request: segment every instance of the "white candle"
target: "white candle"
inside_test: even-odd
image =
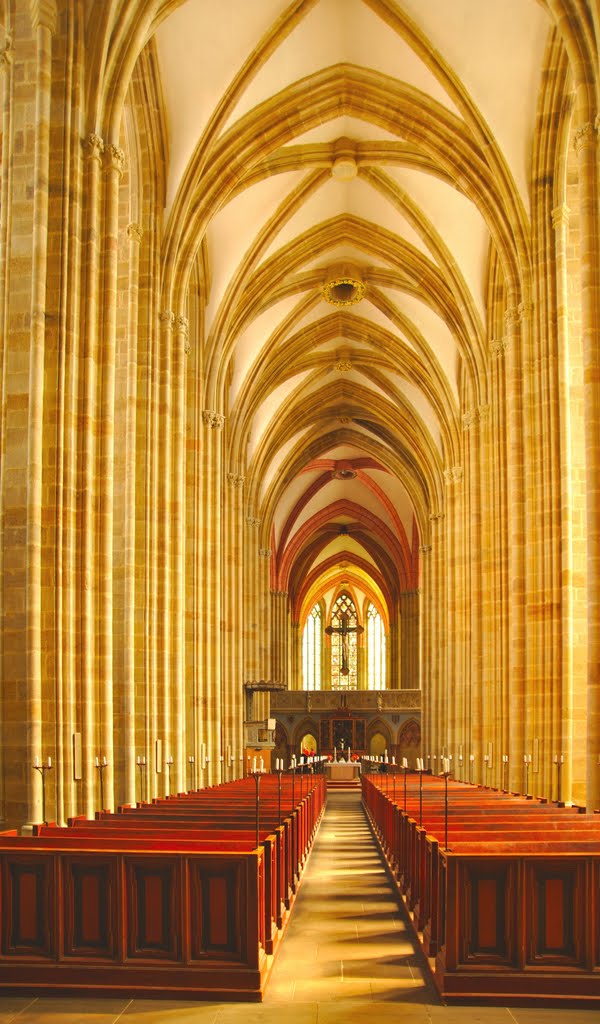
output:
[[[142,757],[142,765],[145,765],[146,763],[146,759],[144,754]]]
[[[403,757],[402,760],[402,765],[403,769],[408,769],[408,762],[406,757]]]
[[[262,772],[264,771],[264,763],[262,755],[259,760],[259,771]]]
[[[256,757],[253,757],[252,764],[252,772],[255,773],[256,771],[257,764],[257,760]]]
[[[392,765],[395,765],[396,763],[396,761],[395,756],[392,756]]]
[[[39,760],[38,756],[35,757],[35,761],[34,763],[35,767],[39,767]]]
[[[107,759],[105,755],[103,758],[103,765],[107,766]]]
[[[95,760],[95,764],[97,768],[99,765],[99,760],[98,756],[96,756]]]
[[[140,765],[141,763],[141,759],[139,755],[138,754],[136,761],[137,765]]]
[[[51,757],[49,756],[47,760],[47,767],[50,768],[51,768]]]

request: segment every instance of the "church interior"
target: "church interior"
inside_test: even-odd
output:
[[[256,756],[269,766],[313,753],[338,761],[371,756],[435,771],[448,758],[455,778],[600,811],[600,8],[598,0],[21,0],[0,0],[0,566],[0,820],[26,833],[37,825],[243,778]]]

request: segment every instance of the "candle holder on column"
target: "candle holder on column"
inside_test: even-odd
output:
[[[171,794],[171,770],[173,763],[173,758],[170,754],[166,759],[165,764],[167,771],[167,795],[170,796]]]
[[[144,802],[143,801],[144,783],[144,775],[146,764],[146,760],[145,755],[140,757],[138,754],[136,763],[139,771],[140,779],[140,803]]]
[[[442,770],[441,774],[444,779],[445,783],[444,817],[445,829],[445,849],[448,850],[448,821],[449,805],[448,784],[448,780],[451,774],[450,767],[450,763],[448,758],[442,758]]]
[[[472,786],[473,782],[474,767],[475,757],[472,753],[469,756],[469,782]]]
[[[403,757],[402,762],[402,767],[404,774],[404,810],[406,813],[407,807],[407,783],[408,763],[406,757]]]
[[[423,783],[424,763],[422,758],[417,757],[416,764],[416,770],[419,776],[419,826],[422,827],[422,813],[423,791]]]
[[[188,755],[188,772],[189,776],[188,787],[188,791],[194,790],[194,786],[195,778],[194,780],[195,766],[195,759],[194,755]]]
[[[531,754],[524,754],[524,794],[526,799],[529,799],[529,773],[531,765],[532,759]]]
[[[508,793],[509,773],[509,758],[507,754],[502,755],[503,767],[503,790]]]
[[[96,755],[95,762],[95,769],[99,772],[100,794],[100,811],[104,810],[104,796],[103,775],[104,771],[108,766],[107,758],[105,756],[100,758]]]
[[[38,759],[36,756],[33,768],[40,774],[42,785],[42,814],[43,824],[47,826],[48,822],[46,816],[46,773],[52,770],[51,756],[47,758],[47,762],[40,764]]]
[[[557,771],[557,806],[562,807],[566,806],[562,800],[562,770],[564,762],[564,755],[554,755],[554,761]]]

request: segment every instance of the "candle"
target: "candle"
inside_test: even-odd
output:
[[[470,762],[473,763],[475,759],[475,758],[474,754],[470,754],[469,757]]]
[[[402,760],[402,768],[404,769],[408,769],[408,762],[406,757],[403,757]]]
[[[140,765],[141,763],[141,759],[139,755],[138,754],[136,761],[137,765]]]
[[[103,765],[106,766],[107,764],[107,759],[105,755],[103,758]]]
[[[257,764],[257,760],[256,757],[253,757],[252,764],[252,772],[255,773],[256,771]]]
[[[392,765],[395,765],[396,763],[396,761],[395,756],[392,756]]]
[[[264,771],[264,763],[262,755],[259,760],[259,771],[262,772]]]
[[[49,756],[47,760],[47,767],[50,768],[51,768],[51,757]]]
[[[39,759],[36,755],[34,765],[35,767],[39,767]],[[600,759],[599,760],[600,762]]]
[[[99,760],[98,756],[96,756],[95,760],[95,764],[97,768],[99,765]]]
[[[143,754],[141,763],[145,766],[146,762],[145,754],[144,756]]]

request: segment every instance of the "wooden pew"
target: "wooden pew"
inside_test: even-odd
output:
[[[448,849],[445,845],[444,780],[423,780],[424,790],[420,807],[417,776],[407,782],[406,809],[403,789],[394,796],[376,776],[363,777],[363,797],[366,810],[416,934],[428,958],[434,981],[443,998],[448,1002],[489,1001],[503,1003],[600,1006],[600,823],[597,816],[580,814],[578,808],[563,808],[458,783],[450,784],[448,815]]]
[[[272,786],[265,786],[265,817],[257,848],[254,817],[247,814],[248,787],[230,784],[213,789],[203,809],[210,809],[210,826],[172,810],[184,802],[174,797],[150,817],[126,813],[102,815],[95,821],[74,820],[70,828],[39,826],[35,837],[0,834],[0,887],[2,914],[2,943],[0,949],[0,991],[76,992],[82,989],[105,994],[167,994],[188,998],[261,1000],[284,923],[280,897],[286,882],[284,825],[268,828],[273,819]],[[286,820],[304,823],[307,842],[312,838],[323,810],[326,787],[316,782]],[[200,816],[190,801],[187,810]],[[299,844],[300,827],[294,831]]]

